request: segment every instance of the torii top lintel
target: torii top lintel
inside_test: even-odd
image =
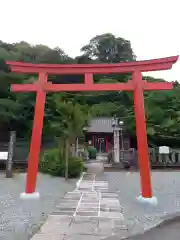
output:
[[[178,60],[178,56],[171,56],[173,57],[168,57],[164,58],[149,60],[142,61],[126,62],[114,64],[59,64],[35,64],[31,63],[17,62],[7,61],[6,63],[11,66],[11,70],[14,72],[21,73],[36,73],[59,74],[81,74],[90,73],[95,74],[126,73],[135,72],[133,71],[138,70],[142,72],[153,71],[162,70],[166,70],[172,68],[172,65]]]
[[[153,83],[145,81],[146,80],[142,81],[142,77],[141,72],[153,71],[170,69],[174,63],[178,60],[178,56],[174,56],[172,57],[142,61],[121,63],[117,64],[68,64],[70,65],[62,64],[37,64],[18,62],[11,62],[7,61],[6,63],[10,65],[13,72],[22,73],[39,73],[39,79],[36,83],[32,84],[11,84],[11,90],[15,92],[37,92],[42,90],[46,92],[76,91],[134,91],[136,85],[138,84],[144,91],[159,90],[167,90],[173,88],[173,84],[165,82]],[[93,82],[93,74],[124,73],[128,73],[132,71],[132,80],[130,80],[126,83],[120,83],[98,84]],[[48,74],[85,74],[85,82],[82,84],[56,84],[48,83],[47,80]]]

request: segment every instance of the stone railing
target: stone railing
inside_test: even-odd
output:
[[[175,167],[179,168],[180,166],[180,149],[170,149],[170,153],[168,154],[159,154],[159,149],[157,148],[149,148],[149,154],[151,166],[153,168],[158,168],[158,167],[162,168],[171,167]],[[138,153],[136,149],[130,148],[132,149],[126,150],[120,150],[120,162],[124,165],[126,166],[127,164],[133,167],[138,168]],[[97,156],[97,160],[98,159],[103,157],[103,160],[108,162],[113,163],[113,151],[112,154],[111,159],[108,158],[106,154],[100,156]],[[86,161],[87,156],[85,156],[85,154],[84,150],[80,149],[82,150],[79,149],[79,156],[83,157]]]
[[[149,148],[149,154],[152,168],[153,167],[180,167],[180,149],[170,149],[170,150],[169,154],[159,154],[158,147],[157,149],[153,148]]]
[[[159,154],[159,149],[157,148],[149,148],[149,154],[151,166],[153,168],[164,167],[162,168],[171,167],[180,167],[180,149],[170,149],[170,153],[168,154]],[[133,149],[129,149],[129,150],[120,151],[120,157],[121,162],[128,162],[130,166],[134,167],[138,167],[138,155],[137,150]]]

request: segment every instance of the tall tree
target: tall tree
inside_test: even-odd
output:
[[[136,57],[131,46],[131,45],[130,41],[125,39],[121,37],[115,37],[113,34],[109,33],[104,33],[106,34],[98,35],[96,36],[89,41],[89,43],[81,48],[81,52],[83,53],[83,59],[89,59],[93,60],[94,64],[97,63],[118,63],[122,62],[135,61]],[[98,81],[102,78],[108,78],[115,79],[121,82],[126,82],[131,74],[126,73],[126,74],[122,73],[124,74],[112,74],[108,75],[102,74],[104,75],[95,75],[94,77],[95,81]]]
[[[83,109],[82,106],[77,103],[73,103],[72,101],[68,101],[68,98],[65,93],[61,93],[63,94],[55,94],[52,98],[51,104],[53,105],[54,112],[51,112],[51,110],[49,107],[48,117],[49,127],[49,131],[53,132],[56,136],[60,136],[61,140],[60,140],[62,145],[62,138],[64,141],[63,145],[65,149],[63,150],[64,155],[66,168],[65,175],[66,180],[68,177],[68,161],[69,155],[71,152],[70,145],[76,142],[76,138],[83,135],[83,128],[87,125],[88,117],[88,116]],[[47,119],[47,114],[46,116],[46,121]]]
[[[95,59],[98,60],[103,63],[112,63],[128,61],[134,61],[136,58],[132,49],[130,41],[127,40],[123,38],[117,37],[110,33],[106,33],[104,34],[95,36],[95,37],[90,40],[89,44],[86,45],[81,48],[81,50],[85,56],[86,56],[91,59]]]

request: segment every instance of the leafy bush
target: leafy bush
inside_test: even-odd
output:
[[[49,149],[51,150],[44,151],[41,157],[40,162],[40,168],[39,166],[40,171],[44,173],[48,173],[52,175],[57,176],[60,174],[62,164],[62,160],[59,151],[59,149]]]
[[[84,169],[84,162],[81,158],[77,157],[69,157],[68,166],[68,177],[71,178],[72,178],[80,176],[81,172],[82,173]],[[62,174],[62,176],[65,176],[65,163],[64,163],[62,171],[63,171]]]
[[[65,160],[63,156],[60,153],[59,149],[52,149],[44,152],[41,157],[39,170],[44,173],[47,173],[54,176],[60,176],[64,177],[65,175]],[[84,168],[84,163],[82,159],[77,157],[69,157],[68,162],[68,177],[71,178],[79,177]]]
[[[89,158],[92,159],[96,159],[97,151],[97,149],[91,146],[89,148],[88,146],[88,150],[87,148],[89,154]]]

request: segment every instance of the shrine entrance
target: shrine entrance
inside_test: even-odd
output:
[[[136,122],[136,131],[138,147],[138,155],[141,184],[141,194],[139,200],[150,202],[153,200],[151,182],[151,173],[148,152],[148,145],[147,138],[143,91],[162,90],[168,90],[173,88],[173,84],[165,82],[152,83],[142,80],[142,72],[144,72],[170,69],[174,63],[178,60],[178,56],[177,56],[160,59],[112,64],[76,64],[72,65],[60,64],[37,64],[7,61],[6,63],[11,66],[11,71],[19,73],[37,73],[39,77],[38,82],[31,84],[12,84],[11,89],[14,92],[36,92],[36,99],[34,119],[28,164],[28,169],[25,194],[24,192],[20,197],[29,198],[35,198],[39,197],[39,194],[35,192],[38,169],[40,148],[44,114],[44,110],[46,95],[47,92],[79,91],[134,91],[134,107]],[[93,74],[131,73],[132,73],[132,80],[130,80],[126,83],[100,84],[93,83]],[[56,84],[48,83],[48,74],[84,74],[85,79],[83,84]]]
[[[94,136],[94,147],[97,149],[98,153],[105,153],[106,151],[106,137],[104,136]]]

